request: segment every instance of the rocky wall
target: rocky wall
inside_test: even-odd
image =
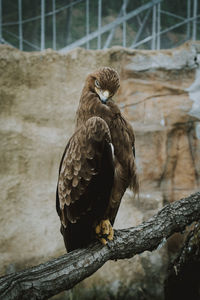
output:
[[[102,66],[110,66],[117,69],[121,78],[121,87],[115,99],[124,114],[132,124],[136,134],[136,149],[137,165],[140,181],[140,199],[134,199],[131,192],[127,191],[117,217],[115,228],[122,228],[137,225],[157,212],[166,202],[177,200],[199,189],[200,167],[200,71],[198,67],[200,48],[200,44],[190,42],[177,49],[158,51],[144,51],[130,50],[119,47],[98,51],[76,49],[66,54],[50,51],[25,53],[4,45],[0,46],[0,168],[1,175],[0,204],[0,275],[46,261],[66,252],[59,230],[59,220],[55,210],[55,194],[59,162],[66,143],[73,131],[76,111],[82,87],[87,74]],[[117,290],[122,282],[126,285],[132,282],[136,284],[142,282],[148,291],[148,286],[154,286],[154,298],[162,294],[161,285],[168,256],[166,247],[151,253],[145,253],[130,260],[106,263],[97,273],[83,282],[84,286],[108,283],[110,288]]]

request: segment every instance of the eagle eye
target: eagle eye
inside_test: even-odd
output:
[[[100,88],[100,85],[98,80],[95,80],[95,86],[98,88]]]

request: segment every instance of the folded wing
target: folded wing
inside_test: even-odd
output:
[[[67,145],[61,161],[59,175],[57,190],[57,209],[64,230],[76,223],[76,227],[79,226],[78,230],[81,231],[81,226],[84,231],[85,223],[90,223],[87,228],[91,227],[92,223],[102,218],[107,208],[113,183],[114,173],[114,166],[111,142],[111,138],[109,129],[105,121],[99,117],[91,117],[85,124],[85,125],[78,129],[69,141]],[[73,234],[69,233],[71,237]]]

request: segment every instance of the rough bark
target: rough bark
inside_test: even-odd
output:
[[[171,264],[168,271],[168,276],[165,281],[165,300],[173,300],[177,299],[186,300],[186,299],[199,300],[200,298],[200,223],[197,223],[192,231],[190,231],[182,248],[179,254],[175,260]]]
[[[106,261],[120,259],[129,258],[146,250],[151,251],[155,249],[167,238],[175,232],[182,232],[186,226],[200,219],[200,191],[188,197],[167,205],[162,209],[153,217],[139,226],[127,229],[115,231],[114,241],[110,242],[108,246],[102,246],[99,242],[95,242],[85,249],[77,250],[53,260],[26,270],[5,276],[0,279],[0,299],[46,299],[64,290],[70,289],[79,282],[92,274],[102,266]]]

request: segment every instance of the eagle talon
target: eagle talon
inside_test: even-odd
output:
[[[108,234],[101,234],[103,235],[98,235],[99,238],[103,238],[103,239],[107,240],[108,236]]]
[[[109,242],[107,241],[113,240],[114,234],[114,233],[113,229],[109,220],[107,219],[108,220],[103,220],[96,226],[95,230],[97,237],[101,242],[104,246],[105,245]]]

